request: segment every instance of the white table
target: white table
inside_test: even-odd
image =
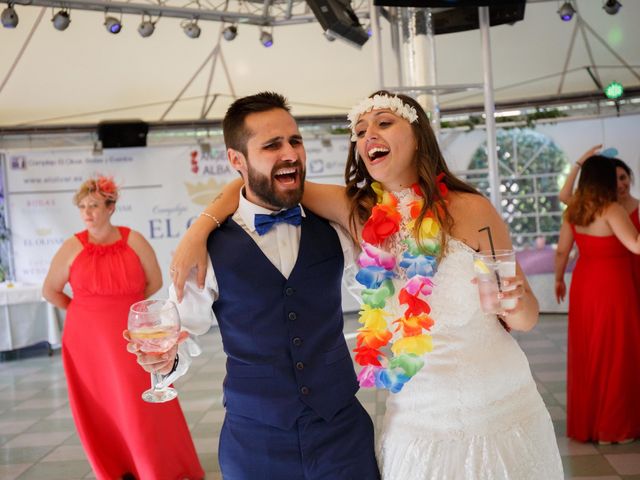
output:
[[[52,348],[58,348],[61,342],[62,320],[61,312],[42,298],[41,286],[16,283],[2,282],[0,286],[0,351],[10,351],[47,341]]]

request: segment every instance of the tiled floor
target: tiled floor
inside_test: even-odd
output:
[[[39,352],[21,352],[21,359],[0,361],[0,480],[56,479],[72,480],[93,477],[74,429],[68,406],[65,383],[59,351],[49,358],[44,348]],[[603,446],[577,443],[564,438],[566,396],[565,375],[566,315],[544,315],[533,332],[515,335],[528,357],[532,370],[554,422],[567,478],[587,480],[640,479],[640,442],[624,445]],[[181,401],[202,463],[207,473],[207,479],[220,479],[217,463],[217,436],[222,424],[221,385],[224,369],[224,358],[218,333],[214,331],[203,338],[204,355],[197,359],[188,376],[177,383]],[[379,427],[384,411],[384,392],[361,391],[359,397]],[[346,331],[353,332],[357,325],[353,316],[349,316]]]

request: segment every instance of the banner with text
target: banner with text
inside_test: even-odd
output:
[[[72,203],[73,194],[84,180],[98,174],[112,176],[122,190],[112,222],[117,225],[124,225],[140,232],[149,240],[155,251],[167,282],[170,259],[179,239],[193,220],[214,197],[224,185],[239,175],[228,165],[224,144],[212,144],[206,150],[197,145],[190,145],[104,150],[102,154],[95,154],[89,149],[73,149],[10,151],[5,152],[7,177],[8,222],[10,227],[14,261],[15,280],[28,283],[41,283],[47,273],[51,259],[64,240],[85,228],[76,207]],[[308,178],[327,183],[342,183],[348,143],[344,136],[306,141]]]

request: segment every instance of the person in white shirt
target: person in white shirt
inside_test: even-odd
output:
[[[215,222],[216,228],[207,240],[209,259],[205,280],[187,279],[183,297],[178,305],[184,329],[193,335],[202,335],[217,320],[227,358],[224,392],[226,413],[217,454],[224,479],[379,479],[379,473],[374,453],[373,426],[370,417],[355,397],[358,383],[343,332],[341,282],[344,266],[352,261],[351,240],[326,221],[299,205],[304,185],[306,156],[301,136],[284,97],[274,93],[265,92],[234,101],[222,122],[229,163],[241,174],[245,186],[238,208],[230,219],[221,224],[214,215],[205,214],[200,220]],[[181,345],[177,360],[174,351],[162,358],[141,354],[129,345],[145,370],[166,374],[165,384],[186,373],[192,355],[198,352],[194,342],[189,340]]]

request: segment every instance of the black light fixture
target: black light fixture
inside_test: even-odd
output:
[[[260,34],[260,41],[264,47],[271,47],[273,44],[273,35],[269,32],[265,30],[262,30]]]
[[[201,30],[197,23],[197,19],[193,19],[190,21],[186,21],[181,24],[184,32],[188,37],[194,39],[199,37],[201,33]]]
[[[610,15],[616,15],[622,6],[622,4],[617,0],[606,0],[603,6],[603,10]]]
[[[18,25],[19,21],[18,15],[13,7],[13,3],[9,3],[6,9],[4,9],[0,15],[0,20],[4,28],[14,28]]]
[[[574,7],[573,6],[570,1],[566,1],[560,8],[557,13],[558,13],[562,21],[563,21],[567,22],[571,20],[576,12]]]
[[[61,9],[61,10],[54,14],[51,20],[53,25],[56,30],[63,31],[67,29],[71,21],[69,11],[65,9]]]
[[[112,16],[108,16],[105,10],[105,18],[104,25],[107,31],[112,34],[117,34],[121,31],[122,27],[121,20],[118,19]]]
[[[152,21],[150,15],[146,13],[143,13],[141,22],[138,27],[138,32],[141,37],[145,38],[150,36],[154,33],[155,27],[155,22]]]
[[[369,22],[363,27],[365,30],[369,38],[372,37],[373,33],[371,22]]]
[[[223,36],[225,40],[230,41],[234,40],[236,38],[237,34],[237,26],[235,25],[228,25],[223,31]]]
[[[352,8],[350,1],[340,0],[306,0],[307,4],[314,14],[324,32],[328,32],[333,38],[337,38],[345,41],[360,49],[368,40],[371,35],[360,22],[358,17]],[[440,1],[437,6],[441,6],[440,3],[465,4],[468,2]],[[407,1],[405,6],[418,6],[415,1]],[[425,8],[429,3],[433,3],[433,0],[426,0]],[[395,2],[390,3],[395,6]]]

